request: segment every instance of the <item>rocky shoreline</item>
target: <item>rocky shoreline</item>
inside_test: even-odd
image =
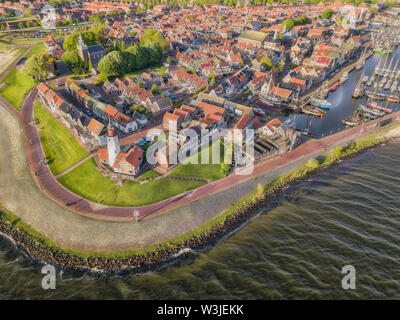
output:
[[[19,227],[14,227],[2,219],[4,212],[0,211],[0,232],[6,235],[9,240],[13,242],[16,247],[22,250],[33,260],[42,264],[47,263],[57,266],[63,269],[67,269],[96,272],[104,272],[112,274],[119,274],[127,272],[152,270],[179,257],[183,257],[192,249],[202,249],[231,232],[244,222],[265,203],[272,200],[275,197],[286,187],[305,178],[314,173],[318,170],[336,163],[343,158],[338,158],[329,163],[313,169],[307,170],[300,176],[290,176],[282,183],[276,183],[270,187],[268,191],[257,192],[249,198],[241,202],[239,206],[233,212],[228,215],[223,223],[215,224],[211,229],[189,239],[179,244],[171,245],[166,248],[159,248],[156,252],[143,255],[134,255],[130,257],[122,258],[118,258],[82,257],[59,250],[55,251],[45,246],[37,240],[32,237]],[[353,152],[349,155],[344,157],[352,156],[360,152],[373,147],[380,142]]]

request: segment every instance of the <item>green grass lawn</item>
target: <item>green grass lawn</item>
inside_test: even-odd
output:
[[[18,22],[23,21],[38,20],[36,16],[33,15],[33,16],[14,17],[7,18],[0,22],[0,23],[7,22]]]
[[[47,52],[46,51],[43,41],[42,43],[38,45],[31,48],[31,49],[26,56],[26,58],[28,58],[35,54],[39,53],[43,54]]]
[[[35,106],[34,113],[38,128],[44,127],[38,132],[41,140],[45,155],[49,162],[50,171],[55,175],[64,171],[83,158],[88,155],[88,153],[69,131],[69,130],[60,123],[51,115],[49,111],[38,102],[35,102]]]
[[[140,184],[136,182],[127,181],[121,186],[119,186],[108,178],[103,176],[101,172],[97,171],[95,163],[93,159],[89,159],[76,168],[58,179],[61,184],[73,192],[89,200],[107,205],[122,206],[139,206],[154,203],[196,188],[204,184],[197,181],[187,181],[173,180],[165,178],[150,181],[144,184]]]
[[[21,105],[26,95],[37,83],[34,79],[29,76],[21,71],[17,71],[14,67],[9,74],[4,78],[3,83],[7,84],[5,88],[0,89],[0,95],[12,105],[15,109],[20,110]]]
[[[26,95],[32,88],[38,84],[34,79],[26,74],[22,71],[19,71],[15,68],[11,70],[11,71],[3,81],[7,86],[4,88],[0,89],[0,95],[10,103],[15,109],[20,110],[21,105]],[[26,56],[28,58],[36,53],[45,53],[45,47],[43,43],[34,47],[30,50]]]
[[[155,171],[150,169],[151,170],[148,170],[139,177],[139,180],[145,180],[157,177],[159,175],[161,175],[159,173]]]
[[[182,177],[189,177],[206,179],[209,181],[214,181],[225,177],[220,164],[212,164],[212,145],[209,148],[209,164],[201,164],[201,153],[199,152],[192,157],[198,157],[198,164],[186,163],[185,162],[180,164],[171,171],[171,176]],[[224,150],[224,146],[222,142],[220,144],[220,155],[221,163],[223,160]],[[204,153],[204,150],[200,151]],[[190,161],[190,158],[186,159]]]
[[[14,44],[43,44],[43,39],[16,39],[11,42]]]
[[[128,73],[123,76],[120,77],[120,79],[124,79],[126,77],[132,78],[143,73],[144,72],[154,72],[160,74],[162,74],[164,70],[164,69],[161,63],[146,67],[144,69],[133,71],[135,72]]]

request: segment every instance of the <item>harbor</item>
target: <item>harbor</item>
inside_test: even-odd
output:
[[[361,119],[367,121],[383,115],[392,111],[396,111],[400,110],[399,99],[398,82],[400,65],[399,61],[400,57],[400,47],[396,47],[391,53],[385,55],[377,53],[373,54],[372,49],[361,55],[359,60],[344,68],[332,78],[325,81],[325,86],[327,95],[326,100],[329,104],[329,109],[317,103],[324,99],[317,97],[315,92],[308,94],[308,100],[312,100],[313,104],[307,103],[306,97],[303,101],[301,114],[297,113],[282,117],[282,121],[285,121],[293,127],[302,132],[311,132],[313,137],[319,138],[342,130],[349,126],[359,125],[363,121],[355,121],[355,119]],[[346,81],[342,82],[341,79],[344,73],[348,73]],[[364,59],[364,63],[359,64],[360,59]],[[321,110],[319,114],[315,114],[317,110]],[[313,105],[317,108],[309,108]],[[385,82],[382,86],[383,79]]]

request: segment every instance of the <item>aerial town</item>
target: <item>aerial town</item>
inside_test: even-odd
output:
[[[0,67],[0,103],[25,122],[35,124],[26,129],[32,171],[39,183],[54,191],[52,184],[63,187],[58,196],[65,207],[77,207],[76,202],[62,195],[72,193],[88,200],[106,205],[129,207],[156,204],[235,174],[250,164],[258,164],[288,154],[303,144],[392,114],[399,106],[399,59],[396,49],[400,41],[399,9],[394,2],[353,4],[337,2],[282,4],[254,4],[249,1],[238,1],[229,5],[208,3],[179,5],[124,2],[78,1],[24,1],[0,1],[0,56],[3,63]],[[212,151],[215,145],[225,148],[216,163],[187,164],[184,160],[203,150]],[[155,153],[156,161],[151,161],[145,152],[160,142],[163,134],[175,142],[185,156],[174,161],[170,145],[158,148]],[[229,153],[226,146],[232,146],[232,136],[226,134],[227,130],[254,131],[251,153],[243,147],[251,144],[245,133]],[[140,218],[152,211],[139,211]],[[205,131],[213,134],[203,137]]]
[[[399,102],[399,58],[389,56],[400,41],[398,17],[400,10],[391,4],[349,4],[340,2],[254,5],[248,1],[239,1],[234,5],[210,4],[177,6],[165,4],[151,5],[129,2],[71,1],[63,2],[30,1],[0,2],[1,57],[6,63],[1,71],[0,94],[6,103],[19,111],[26,103],[35,104],[35,119],[46,158],[40,164],[48,166],[60,183],[77,193],[88,196],[69,184],[68,174],[82,159],[82,154],[89,154],[97,172],[122,186],[126,180],[143,183],[156,179],[188,179],[194,183],[178,188],[178,192],[224,177],[250,161],[257,163],[292,150],[306,141],[329,133],[312,131],[312,119],[322,119],[334,112],[335,106],[326,98],[345,84],[353,70],[360,70],[371,55],[379,55],[379,61],[372,75],[362,74],[351,94],[354,98],[368,96],[368,101],[358,105],[354,112],[339,120],[339,129],[358,125],[392,112]],[[253,129],[255,133],[254,154],[235,155],[229,163],[202,173],[192,167],[185,170],[177,163],[168,162],[168,149],[158,151],[159,164],[149,164],[144,153],[158,138],[147,134],[154,128],[166,132],[172,124],[177,130],[177,142],[181,146],[189,140],[186,132],[191,129],[198,133],[198,141],[202,130]],[[63,126],[78,143],[78,152],[75,145],[60,146],[67,138],[55,141],[53,129],[41,126],[55,121]],[[21,96],[34,88],[35,103]],[[297,117],[301,118],[304,126],[298,127]],[[11,74],[16,83],[8,81]],[[227,142],[227,138],[221,137],[221,143]]]
[[[120,273],[148,271],[187,256],[194,258],[182,267],[191,270],[198,262],[196,249],[207,250],[216,243],[214,258],[201,251],[202,269],[209,272],[193,285],[201,287],[205,278],[219,279],[203,292],[212,292],[224,277],[217,267],[203,268],[217,257],[242,259],[248,277],[248,265],[264,266],[262,260],[274,262],[265,267],[268,287],[279,272],[269,271],[272,264],[284,272],[275,283],[290,287],[287,296],[326,297],[325,280],[312,276],[305,286],[324,284],[321,295],[315,290],[300,290],[302,284],[281,280],[289,276],[304,277],[293,261],[311,261],[308,253],[319,257],[312,270],[331,270],[318,263],[331,260],[335,272],[360,252],[383,252],[393,235],[382,241],[378,250],[367,247],[378,234],[398,230],[391,225],[373,234],[364,234],[397,218],[399,206],[394,202],[398,175],[384,172],[398,169],[397,157],[389,154],[400,139],[400,5],[396,0],[347,0],[341,1],[307,0],[148,0],[144,1],[36,0],[0,0],[0,259],[0,269],[11,271],[16,247],[36,262],[79,271]],[[219,240],[228,241],[238,229],[257,251],[251,261],[251,249],[220,249]],[[363,286],[370,296],[378,290],[373,282],[362,285],[356,295],[343,297],[361,298]],[[4,259],[3,238],[10,240],[14,251]],[[391,296],[386,281],[371,273],[384,288],[381,297]],[[240,281],[232,281],[237,275],[228,272],[229,286],[240,288]],[[325,251],[341,253],[338,260],[326,259]],[[391,258],[394,248],[391,244],[380,260]],[[286,297],[277,289],[263,297]],[[378,179],[377,190],[361,198]],[[390,182],[393,193],[379,190]],[[171,272],[171,279],[181,276],[181,272]],[[374,222],[362,222],[370,213]],[[314,226],[314,235],[302,242]],[[336,284],[332,297],[340,297]],[[264,245],[269,256],[260,254]],[[252,288],[254,277],[245,286]],[[157,280],[170,280],[156,274]],[[369,174],[377,174],[375,181]]]
[[[0,95],[5,103],[18,110],[35,106],[34,115],[45,157],[40,163],[48,167],[62,185],[83,196],[91,197],[75,186],[71,174],[90,155],[91,168],[121,186],[127,181],[145,183],[165,179],[186,179],[192,182],[174,181],[168,183],[183,183],[175,192],[159,195],[158,200],[224,177],[250,162],[257,163],[291,151],[306,141],[332,133],[312,129],[312,122],[327,118],[336,111],[328,96],[344,86],[352,71],[361,70],[370,56],[375,55],[380,58],[371,76],[363,72],[350,94],[355,99],[367,96],[368,100],[335,121],[338,130],[359,125],[394,111],[399,102],[399,58],[390,55],[400,42],[398,16],[400,12],[392,3],[360,4],[355,5],[341,2],[255,5],[248,1],[239,1],[235,4],[148,5],[130,2],[70,1],[64,2],[28,1],[0,2],[1,58],[6,62],[1,68]],[[225,129],[254,129],[254,154],[231,155],[229,164],[211,165],[198,172],[195,167],[186,167],[168,160],[168,147],[157,151],[158,163],[148,163],[145,152],[158,139],[158,135],[149,136],[153,129],[167,133],[171,125],[177,129],[176,141],[181,147],[190,140],[186,132],[190,129],[197,133],[196,144],[199,150],[210,144],[199,143],[202,130],[220,132]],[[221,135],[220,142],[227,144],[228,138]],[[60,125],[66,133],[55,132]],[[40,167],[34,174],[40,177]],[[108,204],[119,204],[110,200]]]

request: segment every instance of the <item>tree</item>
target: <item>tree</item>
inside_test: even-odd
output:
[[[166,60],[167,63],[170,64],[173,62],[172,57],[170,56],[168,56]]]
[[[215,76],[214,74],[210,74],[208,77],[210,81],[209,83],[209,87],[213,87],[215,84]]]
[[[77,52],[72,50],[68,50],[66,51],[65,51],[61,58],[61,61],[67,65],[70,69],[76,67],[78,67],[82,66],[83,63],[79,56]]]
[[[132,112],[130,113],[134,113],[135,111],[143,113],[144,111],[145,113],[145,108],[143,106],[139,105],[135,105],[129,108],[131,109],[128,109]]]
[[[147,51],[137,44],[133,45],[135,46],[131,46],[125,51],[127,51],[133,55],[134,55],[135,59],[135,68],[139,70],[143,68],[147,65],[148,61],[147,56]]]
[[[145,46],[152,42],[157,42],[164,52],[168,50],[169,45],[168,41],[165,38],[160,32],[154,29],[145,29],[140,39],[140,45]]]
[[[147,49],[147,53],[149,57],[150,64],[154,64],[159,63],[163,55],[163,53],[162,49],[158,43],[154,42],[150,43],[145,47]]]
[[[105,39],[105,31],[104,26],[100,26],[94,27],[88,30],[80,32],[83,40],[87,46],[98,44],[100,43],[104,43]],[[79,36],[79,32],[74,32],[66,37],[64,41],[63,46],[65,50],[76,50],[78,42]]]
[[[279,62],[278,67],[279,72],[282,72],[284,68],[286,59],[285,58],[283,59]]]
[[[109,76],[112,75],[117,75],[125,73],[127,71],[126,64],[120,52],[116,51],[112,51],[105,56],[101,59],[98,65],[98,69],[100,72],[105,74]]]
[[[157,84],[153,83],[151,87],[151,90],[153,94],[159,94],[161,92]]]
[[[19,29],[21,29],[25,28],[25,26],[23,22],[21,20],[21,23],[20,21],[18,25]]]
[[[98,77],[98,79],[96,83],[98,85],[99,85],[107,81],[108,80],[108,76],[106,74],[100,73]]]
[[[33,14],[33,9],[28,7],[24,12],[25,13],[23,13],[25,17],[32,16]]]
[[[282,22],[281,29],[284,29],[284,27],[286,31],[290,31],[293,28],[294,24],[294,20],[290,19],[287,19]]]
[[[267,56],[263,57],[261,60],[260,58],[260,62],[266,66],[268,70],[272,69],[273,65],[272,60]]]
[[[324,19],[330,19],[334,11],[331,9],[330,8],[326,9],[321,15],[321,18]]]
[[[38,53],[31,56],[26,62],[24,68],[24,72],[35,79],[36,80],[42,79],[44,76],[45,78],[48,71],[48,64],[46,60],[43,55],[43,54]]]

